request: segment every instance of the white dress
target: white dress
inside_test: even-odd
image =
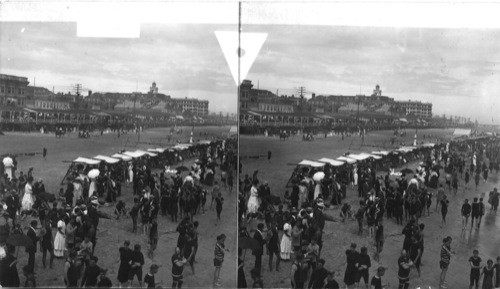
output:
[[[25,186],[25,193],[22,200],[22,210],[28,211],[31,210],[34,202],[33,199],[32,191],[32,187],[28,182]]]
[[[354,181],[354,185],[357,186],[358,184],[358,175],[356,170],[355,169],[353,176]]]
[[[89,198],[93,196],[94,193],[97,193],[97,189],[96,185],[95,180],[91,180],[91,182],[89,188],[89,194],[88,192]]]
[[[66,226],[64,221],[60,220],[59,220],[57,224],[58,230],[55,237],[54,242],[54,255],[57,257],[62,257],[64,256],[64,252],[66,249],[66,240],[65,235],[61,234],[61,231],[65,233],[65,228]]]
[[[129,177],[128,180],[131,184],[133,181],[134,176],[133,171],[133,166],[131,165],[129,165],[128,170]]]
[[[284,228],[284,232],[285,232],[282,237],[280,247],[280,256],[282,260],[289,260],[292,250],[292,239],[291,235],[292,229],[291,225],[287,223],[285,223]]]
[[[247,208],[247,212],[250,213],[255,213],[257,212],[260,205],[259,202],[257,190],[254,186],[252,186],[251,191],[250,197],[248,201]]]
[[[314,194],[314,200],[315,200],[320,196],[318,195],[322,194],[321,184],[318,182],[315,187]]]

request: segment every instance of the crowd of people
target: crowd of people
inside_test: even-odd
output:
[[[334,281],[334,271],[325,269],[326,261],[320,257],[325,244],[325,222],[332,221],[341,223],[350,220],[357,220],[358,228],[357,233],[374,241],[373,258],[378,262],[384,246],[384,223],[390,220],[403,227],[401,232],[404,236],[401,255],[398,261],[398,288],[410,288],[410,270],[415,270],[417,275],[421,275],[420,267],[424,248],[424,218],[430,215],[432,202],[436,202],[435,210],[441,213],[441,228],[445,227],[450,198],[460,198],[458,183],[463,183],[463,190],[477,192],[479,183],[488,181],[488,175],[498,174],[500,158],[500,141],[494,137],[437,144],[433,147],[423,146],[410,153],[398,153],[394,156],[388,155],[382,160],[369,160],[339,167],[325,166],[321,168],[297,168],[291,179],[291,192],[286,191],[282,198],[272,195],[268,184],[259,180],[258,171],[254,172],[253,176],[245,175],[240,181],[239,208],[240,240],[254,238],[255,248],[244,242],[244,249],[251,248],[255,259],[254,268],[250,271],[255,286],[262,286],[262,256],[267,246],[269,271],[273,270],[273,261],[276,256],[276,270],[285,262],[291,260],[291,288],[340,288],[339,281]],[[374,270],[375,274],[369,279],[371,261],[366,246],[357,251],[354,242],[346,252],[346,267],[343,282],[348,288],[358,288],[362,278],[366,288],[383,288],[381,280],[388,268],[382,266]],[[500,286],[500,265],[493,265],[493,258],[487,261],[486,267],[480,267],[475,258],[471,265],[473,278],[477,289],[479,276],[483,277],[482,288],[492,288]],[[461,228],[464,233],[468,227],[468,220],[471,216],[471,230],[479,230],[482,218],[486,213],[485,194],[480,198],[475,198],[471,206],[466,199],[462,208],[463,224]],[[442,244],[440,268],[442,272],[439,282],[440,288],[447,288],[446,275],[451,253],[451,237],[446,237]],[[491,214],[497,213],[499,194],[496,188],[487,195]],[[359,205],[355,210],[347,194],[348,188],[358,192]],[[404,170],[396,173],[394,169],[415,161],[417,170]],[[242,288],[248,286],[242,268],[238,286]],[[325,207],[338,209],[338,217],[329,215]],[[320,170],[323,174],[321,179],[314,178]],[[468,186],[471,180],[475,181],[475,186]],[[258,223],[255,229],[251,226]],[[242,258],[239,262],[244,265]]]
[[[159,266],[153,262],[147,274],[143,275],[145,256],[154,261],[154,252],[162,234],[159,224],[171,221],[179,224],[176,231],[179,235],[172,258],[172,288],[181,288],[184,264],[189,264],[193,274],[198,246],[198,218],[204,218],[207,195],[211,194],[219,220],[223,205],[223,195],[231,193],[234,171],[236,167],[237,142],[233,139],[224,139],[201,145],[193,145],[184,151],[175,154],[173,158],[160,156],[156,158],[147,156],[114,165],[103,162],[99,165],[74,165],[65,178],[66,188],[61,188],[59,194],[51,194],[46,191],[41,179],[35,180],[32,168],[26,176],[22,171],[17,177],[15,170],[11,176],[5,175],[1,178],[0,239],[0,286],[5,287],[19,287],[21,283],[17,268],[19,248],[25,247],[28,258],[27,264],[22,268],[27,286],[36,286],[36,271],[52,270],[54,262],[64,262],[64,270],[60,286],[75,287],[88,287],[135,286],[134,279],[138,279],[138,285],[155,288],[163,283],[154,281]],[[115,283],[107,275],[107,270],[99,265],[99,259],[94,253],[97,245],[100,220],[105,219],[118,223],[120,219],[131,220],[130,234],[136,234],[140,223],[142,233],[148,240],[148,244],[134,244],[132,250],[130,242],[126,240],[120,250],[120,264]],[[216,238],[214,256],[214,284],[220,286],[219,272],[224,259],[226,235],[221,234]],[[133,203],[127,201],[126,191],[133,195]],[[41,254],[42,270],[37,261]],[[191,166],[184,164],[197,158]],[[115,213],[109,213],[108,207],[113,208]]]

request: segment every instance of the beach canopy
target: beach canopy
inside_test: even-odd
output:
[[[107,163],[112,164],[117,163],[121,160],[119,159],[110,157],[102,155],[98,155],[92,158],[94,158],[95,159],[105,161]]]
[[[427,143],[422,145],[424,146],[422,147],[433,147],[436,145],[433,143]]]
[[[349,157],[340,156],[342,157],[337,158],[337,160],[346,162],[350,164],[356,163],[357,160]]]
[[[198,144],[203,145],[210,145],[212,142],[209,140],[202,140],[198,142]]]
[[[416,149],[416,147],[404,146],[402,148],[401,146],[398,150],[397,148],[397,151],[404,152],[408,152],[412,151]]]
[[[326,164],[324,163],[314,161],[306,160],[302,160],[302,161],[297,164],[303,166],[318,167],[322,167]]]
[[[77,163],[81,163],[89,165],[97,165],[102,161],[83,157],[79,157],[72,162]]]
[[[333,166],[341,166],[345,163],[344,162],[328,158],[322,158],[317,161],[321,162],[328,163]]]
[[[349,155],[348,156],[348,157],[356,160],[361,161],[369,158],[369,155],[365,155],[361,154],[357,155],[358,154],[351,154]]]
[[[187,149],[193,145],[190,144],[178,144],[174,146],[171,148],[178,150],[183,150]]]
[[[382,159],[382,157],[374,154],[362,153],[358,155],[361,156],[365,157],[366,156],[368,158],[372,158],[377,160]]]
[[[136,153],[142,153],[144,155],[148,155],[152,157],[156,157],[157,155],[157,153],[154,153],[146,151],[140,150],[136,150]]]
[[[123,154],[133,158],[139,158],[145,155],[146,153],[142,151],[143,152],[137,151],[133,152],[127,151],[123,153]]]
[[[127,155],[121,154],[115,153],[117,154],[112,155],[113,158],[117,158],[121,159],[125,161],[128,161],[132,160],[132,157]]]
[[[168,149],[166,148],[156,148],[152,149],[147,149],[148,152],[155,153],[162,153],[166,151]]]
[[[389,151],[373,151],[372,154],[375,155],[380,155],[385,156],[389,155]]]

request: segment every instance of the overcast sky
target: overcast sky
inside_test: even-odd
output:
[[[335,94],[352,95],[360,93],[370,95],[376,84],[380,85],[384,95],[400,100],[416,100],[432,102],[434,114],[460,115],[476,119],[482,123],[500,123],[499,107],[500,103],[500,30],[387,28],[310,26],[247,25],[243,24],[243,32],[268,32],[267,39],[246,78],[265,89],[291,94],[294,87],[305,86],[308,91],[318,94]],[[160,92],[176,97],[195,97],[210,100],[210,111],[237,112],[235,83],[214,33],[215,30],[236,31],[237,27],[233,25],[167,24],[142,24],[140,39],[76,38],[76,23],[0,23],[0,72],[28,77],[32,85],[36,76],[36,85],[67,92],[72,84],[81,83],[83,87],[95,91],[133,92],[138,82],[138,91],[146,92],[153,81],[157,83]]]
[[[214,33],[215,30],[238,31],[235,25],[142,24],[141,29],[141,38],[135,39],[76,38],[76,23],[0,23],[0,73],[29,77],[30,85],[36,80],[36,85],[66,92],[71,90],[71,85],[81,83],[83,87],[94,92],[102,91],[111,92],[132,92],[137,90],[147,92],[152,82],[156,81],[160,93],[164,93],[176,98],[191,97],[209,100],[209,110],[213,112],[224,112],[237,113],[237,88]]]
[[[295,87],[305,86],[308,91],[318,94],[332,94],[353,95],[361,93],[369,96],[377,83],[380,85],[384,95],[400,100],[416,100],[433,102],[433,114],[459,115],[469,117],[483,123],[500,123],[500,30],[370,28],[319,26],[264,26],[254,25],[244,27],[243,32],[265,32],[269,34],[260,54],[246,78],[252,80],[255,85],[275,92],[280,89],[279,94],[292,93]]]

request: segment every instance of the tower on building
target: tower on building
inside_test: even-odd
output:
[[[378,86],[378,83],[373,91],[372,96],[382,96],[382,92],[379,85]]]
[[[154,95],[158,94],[158,87],[156,86],[156,82],[153,82],[149,92],[150,94],[154,94]]]

